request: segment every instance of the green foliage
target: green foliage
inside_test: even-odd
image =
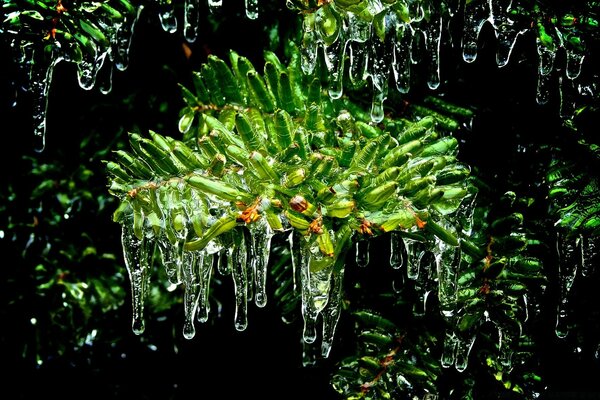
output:
[[[366,237],[396,230],[416,233],[423,240],[434,235],[454,246],[459,243],[451,223],[443,222],[446,216],[456,211],[471,189],[464,183],[470,169],[456,161],[458,142],[441,128],[445,119],[427,116],[427,108],[414,108],[421,120],[386,118],[379,126],[371,124],[368,115],[348,99],[333,102],[323,95],[319,81],[301,73],[298,52],[293,52],[289,66],[285,67],[273,54],[268,54],[262,77],[248,59],[231,52],[231,70],[223,61],[211,56],[195,76],[195,93],[182,87],[187,106],[182,111],[179,125],[186,135],[182,142],[151,132],[151,139],[132,133],[129,138],[134,153],[116,152],[118,164],[108,163],[108,169],[112,176],[111,191],[121,199],[122,204],[115,218],[123,222],[132,213],[137,237],[142,238],[144,229],[152,229],[157,236],[163,231],[172,242],[179,231],[186,231],[185,250],[199,250],[238,225],[260,225],[276,233],[292,226],[309,241],[318,245],[322,259],[320,269],[333,264],[349,245],[349,237],[354,232]]]

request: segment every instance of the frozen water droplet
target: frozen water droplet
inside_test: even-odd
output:
[[[443,19],[441,15],[432,15],[430,21],[426,24],[425,37],[425,46],[429,56],[428,74],[427,83],[429,88],[433,90],[437,89],[440,84],[440,69],[439,60],[440,54]]]
[[[495,30],[495,34],[498,40],[497,45],[496,62],[499,68],[507,65],[517,40],[519,36],[527,32],[527,29],[518,30],[510,16],[512,0],[496,0],[491,3],[492,14],[493,16],[492,24]]]
[[[349,73],[350,81],[354,86],[358,87],[363,85],[366,78],[368,61],[369,57],[367,52],[362,45],[355,43],[351,42],[348,43],[349,65]]]
[[[213,267],[214,257],[216,256],[204,252],[202,259],[199,262],[200,291],[197,314],[197,320],[202,323],[206,322],[208,320],[210,309],[210,304],[209,300],[210,294],[210,285]]]
[[[383,104],[387,96],[387,88],[380,90],[373,86],[373,93],[372,104],[370,114],[371,120],[376,123],[381,122],[384,118],[384,109]]]
[[[438,297],[440,305],[440,312],[447,317],[451,316],[455,313],[457,298],[457,276],[460,270],[461,252],[459,246],[452,246],[437,238],[436,239],[435,261],[437,266],[438,290]],[[446,229],[452,230],[447,224]]]
[[[181,283],[181,264],[183,255],[182,254],[182,248],[181,243],[177,242],[173,244],[164,236],[158,238],[157,243],[163,266],[168,280],[171,284],[178,285]]]

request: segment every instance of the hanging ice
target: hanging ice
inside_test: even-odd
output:
[[[447,317],[452,316],[456,310],[457,292],[457,277],[460,269],[461,253],[459,246],[452,246],[436,237],[436,244],[434,253],[437,267],[438,287],[438,295],[441,313]]]
[[[451,367],[455,363],[456,357],[456,351],[458,343],[458,339],[453,330],[447,329],[445,335],[443,345],[443,349],[440,362],[442,367],[447,368]]]
[[[369,263],[369,259],[370,257],[369,252],[370,242],[367,238],[367,240],[358,240],[355,245],[356,249],[355,258],[356,264],[360,267],[366,267]]]
[[[424,242],[408,238],[404,238],[404,244],[406,248],[407,254],[406,263],[406,267],[407,277],[414,280],[418,278],[419,275],[420,263],[421,258],[426,250],[426,245]]]
[[[594,273],[595,267],[595,263],[600,261],[598,258],[598,253],[599,245],[598,247],[599,236],[594,236],[590,237],[586,235],[580,235],[581,257],[581,273],[584,278],[590,276]]]
[[[244,236],[241,232],[237,232],[233,249],[231,256],[231,268],[234,285],[234,292],[236,308],[235,307],[234,326],[238,331],[242,331],[246,329],[247,325],[247,313],[248,291],[247,260],[247,251]]]
[[[570,291],[575,278],[581,253],[577,253],[578,238],[569,237],[563,233],[559,232],[557,236],[558,264],[559,284],[559,301],[557,311],[556,334],[559,338],[563,338],[567,336],[569,331],[568,324],[569,298]]]
[[[199,4],[199,0],[185,0],[184,9],[184,36],[187,41],[191,43],[195,41],[197,37],[199,23],[200,19]]]
[[[197,310],[201,287],[201,282],[199,269],[199,265],[203,263],[204,255],[201,251],[186,251],[183,253],[182,274],[182,279],[184,287],[184,313],[185,319],[183,329],[183,334],[186,339],[192,339],[195,335],[195,328],[194,323]]]
[[[246,16],[250,19],[257,19],[259,14],[258,5],[258,0],[245,0],[245,8]]]
[[[250,227],[250,235],[249,252],[251,256],[251,268],[254,272],[255,284],[255,302],[258,307],[264,307],[267,302],[266,284],[267,276],[267,269],[269,261],[269,257],[271,248],[271,240],[274,234],[269,225],[261,219]]]
[[[466,333],[459,338],[456,344],[455,363],[455,367],[457,371],[462,372],[467,368],[468,364],[469,355],[471,351],[475,341],[476,336]]]
[[[390,266],[395,269],[399,269],[403,263],[403,259],[404,243],[401,236],[399,232],[391,232],[390,237]]]
[[[493,0],[486,0],[484,1],[470,1],[465,2],[464,11],[464,29],[462,41],[463,59],[469,63],[474,62],[477,56],[479,35],[483,26],[490,18],[490,5]]]
[[[331,278],[333,270],[333,260],[330,256],[323,255],[315,241],[311,243],[307,242],[302,244],[300,263],[302,307],[302,313],[304,321],[303,339],[307,343],[312,343],[316,340],[317,334],[316,328],[318,316],[325,307],[329,299],[331,284]]]
[[[343,296],[343,285],[344,271],[343,267],[340,271],[332,274],[332,282],[331,291],[327,305],[322,313],[323,323],[321,350],[321,354],[324,358],[328,357],[332,347],[336,328],[340,315],[342,309],[341,304]]]
[[[125,264],[129,277],[131,285],[132,301],[132,329],[135,334],[139,335],[143,333],[145,328],[144,319],[144,308],[150,274],[150,258],[152,253],[149,249],[151,241],[145,236],[138,238],[134,232],[133,221],[125,221],[122,225],[122,231],[121,238]]]

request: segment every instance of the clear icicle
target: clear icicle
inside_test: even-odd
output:
[[[492,0],[485,0],[483,1],[477,1],[465,2],[464,11],[464,28],[462,41],[463,59],[466,62],[470,63],[476,60],[478,48],[478,40],[480,32],[484,24],[490,17],[489,3]]]
[[[274,234],[267,223],[258,221],[256,226],[252,226],[250,230],[250,241],[249,246],[251,257],[251,268],[254,272],[255,286],[255,302],[258,307],[265,307],[267,302],[266,284],[267,278],[267,269],[269,260],[271,241]]]
[[[222,250],[218,253],[217,266],[217,270],[221,275],[226,276],[231,274],[231,270],[232,250],[231,248],[227,248]]]
[[[129,55],[131,43],[135,26],[144,7],[140,6],[135,17],[130,21],[125,20],[118,28],[115,35],[115,46],[116,50],[112,53],[114,65],[118,70],[122,71],[126,70],[129,64]]]
[[[198,31],[200,13],[199,10],[199,0],[185,0],[184,9],[184,36],[187,42],[191,43],[195,41],[197,37]]]
[[[177,19],[176,19],[174,6],[170,0],[158,0],[159,8],[158,10],[160,23],[164,31],[170,33],[175,33],[177,29]]]
[[[322,314],[323,324],[321,350],[321,355],[326,358],[329,356],[332,346],[336,328],[340,315],[342,307],[341,306],[342,301],[344,269],[342,268],[339,272],[332,274],[332,284],[328,302]]]
[[[296,279],[299,274],[302,254],[301,253],[301,240],[304,240],[293,230],[289,233],[288,240],[290,252],[292,268],[293,284],[294,291],[299,290],[299,283],[297,279]]]
[[[362,86],[366,77],[369,54],[364,45],[369,39],[371,35],[371,24],[360,19],[352,13],[347,13],[344,24],[347,28],[347,50],[349,58],[349,73],[351,83],[355,86]]]
[[[508,64],[511,55],[514,47],[519,36],[527,32],[527,29],[521,30],[517,30],[514,25],[514,21],[510,18],[510,11],[513,0],[497,0],[492,2],[493,25],[495,30],[495,34],[497,39],[497,45],[496,62],[499,68]]]
[[[599,248],[598,243],[599,237],[590,237],[582,235],[580,236],[581,254],[581,274],[583,277],[587,277],[591,276],[594,272],[595,263],[598,262],[598,252]]]
[[[34,151],[41,152],[45,149],[46,120],[48,104],[48,95],[52,80],[55,64],[61,59],[52,60],[49,65],[45,66],[38,64],[32,59],[31,62],[31,71],[29,77],[29,88],[32,98],[33,108],[32,113],[34,140]]]
[[[96,52],[90,53],[83,53],[81,62],[77,64],[78,74],[78,82],[80,87],[85,90],[90,90],[94,87],[96,80],[98,70],[102,65],[104,61],[104,57],[99,57]]]
[[[436,257],[432,251],[425,251],[419,259],[420,269],[419,277],[415,281],[415,288],[419,297],[419,301],[416,301],[413,307],[413,313],[418,316],[422,316],[426,314],[427,306],[426,308],[428,297],[435,288],[434,287],[435,276],[437,273],[437,266],[438,262]]]
[[[450,330],[446,330],[445,336],[444,338],[443,349],[440,362],[442,367],[448,368],[455,364],[458,339],[455,333]]]
[[[175,285],[179,285],[181,282],[181,267],[183,254],[182,253],[182,247],[180,242],[171,243],[165,236],[158,237],[157,243],[163,266],[169,283]]]
[[[140,239],[134,234],[133,221],[124,221],[122,228],[122,233],[121,237],[125,266],[128,272],[131,285],[132,303],[132,329],[135,334],[139,335],[143,333],[145,328],[144,319],[144,308],[147,291],[150,272],[149,258],[151,254],[148,250],[149,245],[148,238],[144,237]]]
[[[234,286],[235,302],[236,306],[234,319],[234,323],[236,330],[241,331],[245,330],[247,326],[248,279],[247,270],[247,250],[245,242],[244,235],[240,231],[236,237],[237,244],[235,243],[231,257],[231,267]]]
[[[259,13],[258,0],[245,0],[245,10],[246,16],[250,19],[254,20],[258,18]]]
[[[325,62],[329,73],[328,92],[330,98],[337,99],[341,97],[343,93],[344,60],[345,58],[346,41],[340,38],[333,44],[324,48]]]
[[[210,304],[209,300],[210,296],[210,285],[212,274],[214,259],[215,255],[203,252],[202,259],[198,262],[199,268],[200,288],[200,292],[197,313],[197,320],[202,323],[207,322],[210,310]]]
[[[401,267],[403,263],[403,259],[404,243],[401,235],[397,232],[391,232],[390,237],[390,264],[392,268],[397,269]]]
[[[353,42],[348,42],[349,68],[349,75],[350,81],[353,86],[359,87],[363,85],[366,78],[366,73],[369,58],[368,53],[360,44]]]
[[[356,250],[355,257],[356,264],[360,267],[366,267],[369,263],[370,256],[369,254],[370,240],[358,240],[355,245]]]
[[[575,114],[576,110],[576,100],[577,92],[574,86],[574,82],[572,80],[565,78],[561,76],[559,79],[559,94],[560,100],[559,113],[560,117],[564,119],[568,119],[572,118]]]
[[[408,238],[404,238],[404,244],[406,248],[407,254],[406,263],[407,273],[407,277],[410,279],[415,280],[419,277],[420,261],[426,249],[426,244],[423,242]]]
[[[575,278],[579,261],[580,253],[578,254],[577,250],[578,238],[569,237],[559,232],[557,236],[558,264],[559,285],[559,301],[557,311],[557,319],[555,331],[559,338],[567,337],[569,330],[567,322],[568,318],[569,302],[569,294]]]
[[[453,315],[456,309],[457,295],[457,277],[460,268],[461,252],[459,246],[452,246],[441,240],[436,237],[436,245],[435,258],[437,267],[438,289],[438,295],[440,306],[440,311],[444,316],[449,317]]]
[[[307,243],[303,243],[301,261],[300,265],[301,281],[302,313],[304,321],[303,339],[307,343],[313,343],[316,339],[317,335],[316,326],[318,316],[325,307],[329,299],[333,266],[326,264],[331,264],[332,258],[323,255],[320,251],[317,244],[314,242],[311,244]]]
[[[394,76],[396,88],[399,92],[404,94],[409,92],[410,88],[411,72],[411,60],[412,29],[409,24],[399,24],[396,29],[396,38],[394,46],[392,65],[392,69]]]
[[[540,105],[547,103],[549,95],[550,76],[553,69],[556,53],[554,49],[550,49],[544,45],[538,37],[536,41],[538,56],[538,66],[536,100]]]
[[[432,9],[434,6],[430,4],[430,19],[426,25],[425,34],[425,46],[429,55],[428,76],[427,81],[428,87],[433,90],[437,89],[440,84],[440,62],[439,60],[440,54],[443,19],[442,17],[437,11]]]
[[[111,92],[112,88],[113,71],[112,64],[110,60],[106,60],[103,64],[98,71],[97,82],[99,89],[102,94],[108,94]]]
[[[183,329],[183,336],[187,339],[192,339],[195,335],[195,328],[194,323],[201,291],[201,282],[199,270],[199,265],[204,262],[204,253],[200,251],[184,251],[183,255],[182,270],[182,279],[184,287],[184,313],[185,319]]]
[[[458,372],[462,372],[467,369],[469,356],[475,341],[476,336],[474,334],[467,337],[460,337],[456,344],[455,363],[455,367]]]
[[[566,49],[566,77],[572,80],[577,78],[580,74],[582,69],[582,65],[585,57],[585,54],[575,49]]]
[[[314,18],[313,21],[313,25],[311,25],[311,19],[308,15],[304,20],[303,27],[304,31],[303,36],[301,50],[301,68],[304,73],[308,75],[312,74],[316,66],[317,61],[318,45],[316,34],[314,27]]]
[[[373,85],[373,91],[372,104],[370,112],[370,117],[373,122],[378,123],[382,121],[384,117],[384,109],[383,105],[385,100],[387,97],[387,81],[385,84],[386,86],[380,89]]]

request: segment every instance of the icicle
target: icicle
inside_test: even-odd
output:
[[[407,254],[406,263],[407,273],[407,277],[410,279],[416,280],[419,275],[420,261],[426,249],[425,243],[423,242],[408,238],[404,238],[404,244],[406,248]]]
[[[434,284],[435,275],[437,272],[437,263],[436,256],[430,251],[425,251],[419,259],[420,269],[419,277],[415,281],[415,289],[420,299],[413,304],[413,313],[417,316],[424,316],[427,309],[426,305],[429,296],[434,289]]]
[[[201,259],[198,263],[199,267],[200,289],[197,314],[197,320],[202,323],[207,322],[210,310],[210,302],[209,302],[211,275],[212,277],[213,264],[215,255],[204,251]]]
[[[292,268],[293,284],[294,291],[299,291],[298,281],[296,278],[299,273],[300,269],[301,261],[301,240],[304,240],[293,230],[289,233],[288,240],[290,252]]]
[[[580,236],[581,254],[581,275],[584,277],[590,277],[593,273],[595,268],[595,264],[598,260],[598,237],[590,237],[582,235]]]
[[[538,56],[538,76],[536,97],[536,101],[541,105],[545,104],[548,100],[549,93],[550,76],[553,69],[556,53],[553,49],[549,49],[538,37],[536,40]]]
[[[404,94],[409,92],[410,88],[411,70],[411,51],[413,35],[412,32],[412,28],[407,24],[399,24],[396,28],[396,39],[394,43],[394,47],[392,63],[392,69],[396,85],[396,88],[399,92]]]
[[[175,285],[179,285],[181,282],[181,270],[182,258],[183,256],[181,243],[178,242],[172,243],[168,240],[166,236],[162,236],[157,239],[157,243],[163,266],[169,283]]]
[[[347,49],[349,60],[349,73],[351,83],[355,86],[362,86],[366,78],[367,68],[369,58],[369,54],[364,45],[369,39],[371,35],[371,24],[358,18],[352,13],[347,13],[344,23],[348,30],[347,33],[348,38]]]
[[[149,245],[148,238],[144,237],[140,239],[135,235],[132,221],[125,221],[122,225],[122,232],[121,239],[124,257],[125,266],[128,272],[131,285],[132,303],[132,329],[135,334],[139,335],[143,333],[145,328],[144,319],[144,308],[150,272],[149,258],[152,254],[148,250]]]
[[[333,343],[336,327],[341,313],[343,296],[343,284],[344,270],[343,268],[338,272],[334,273],[332,276],[332,282],[331,291],[327,305],[323,311],[322,318],[323,316],[322,342],[321,345],[321,355],[326,358],[329,356]]]
[[[199,20],[200,13],[199,12],[199,0],[185,0],[184,9],[184,36],[187,42],[192,43],[196,40],[198,32]]]
[[[458,372],[463,372],[467,368],[468,364],[469,355],[471,351],[475,341],[476,336],[474,334],[467,337],[461,337],[456,343],[455,363],[455,367]]]
[[[114,66],[121,71],[126,70],[129,64],[129,55],[131,43],[135,26],[143,9],[143,6],[139,6],[136,15],[130,23],[126,19],[118,28],[115,35],[115,45],[116,51],[112,53]]]
[[[437,267],[438,289],[438,295],[440,306],[440,310],[443,315],[447,317],[454,315],[457,299],[457,277],[460,269],[461,253],[459,246],[452,246],[441,240],[436,237],[436,243],[435,258]]]
[[[248,293],[247,258],[247,250],[244,237],[240,230],[235,237],[236,242],[233,251],[230,256],[231,260],[231,267],[234,284],[234,291],[236,307],[234,321],[235,328],[239,331],[245,330],[247,326],[247,311]]]
[[[246,15],[248,18],[253,20],[258,18],[259,13],[258,6],[258,0],[245,0],[245,9]]]
[[[373,122],[378,123],[382,121],[384,117],[383,103],[387,97],[388,85],[388,79],[390,72],[390,68],[393,50],[393,43],[390,34],[386,35],[386,41],[383,43],[373,31],[371,42],[373,47],[367,70],[368,75],[371,79],[372,83],[372,105],[370,115]],[[389,25],[388,21],[385,25]]]
[[[201,282],[199,270],[199,265],[204,262],[204,253],[201,251],[183,251],[182,274],[182,279],[184,287],[184,313],[185,319],[183,329],[183,336],[187,339],[192,339],[195,335],[194,318],[196,314],[201,290]]]
[[[576,49],[566,49],[566,77],[572,80],[577,78],[580,74],[582,69],[582,64],[585,58],[585,54]]]
[[[355,245],[356,250],[355,257],[356,264],[360,267],[366,267],[369,263],[370,253],[369,255],[370,240],[358,240]]]
[[[309,14],[304,17],[303,24],[303,32],[302,45],[300,50],[301,52],[301,69],[306,75],[310,75],[314,71],[317,61],[318,42],[316,33],[314,27],[315,16],[313,14]]]
[[[397,269],[401,267],[403,263],[403,259],[404,243],[401,236],[399,232],[391,232],[390,237],[390,264],[392,268]]]
[[[477,1],[465,2],[464,11],[465,20],[464,21],[464,28],[462,41],[463,57],[464,61],[470,63],[476,60],[478,48],[478,40],[480,32],[484,24],[490,17],[490,13],[489,4],[492,0],[487,0],[483,1]]]
[[[456,334],[451,330],[446,330],[441,358],[440,362],[442,367],[447,368],[451,367],[455,363],[456,357],[456,352],[458,341]]]
[[[300,265],[301,281],[302,313],[304,320],[303,340],[307,343],[312,343],[316,340],[317,334],[316,330],[317,318],[319,314],[326,306],[329,298],[332,272],[333,268],[332,263],[333,259],[322,254],[317,244],[313,243],[303,243],[301,261]]]
[[[40,63],[36,63],[32,57],[31,61],[31,70],[29,78],[29,90],[32,96],[33,108],[32,112],[34,140],[34,150],[41,153],[45,147],[46,119],[48,104],[48,95],[52,80],[55,65],[59,60],[52,60],[49,65],[45,66]]]
[[[431,8],[435,7],[431,4],[429,6],[429,19],[425,29],[425,48],[427,49],[429,56],[429,60],[427,84],[430,89],[434,90],[438,88],[440,84],[440,63],[439,58],[440,54],[443,19],[437,10]]]
[[[177,20],[175,14],[174,5],[172,4],[172,0],[158,0],[159,12],[159,17],[161,25],[164,31],[170,33],[175,33],[177,29]]]
[[[102,94],[109,94],[112,89],[112,85],[113,69],[110,60],[106,60],[100,68],[98,72],[97,83],[99,89]]]
[[[496,62],[499,68],[508,64],[513,49],[519,36],[527,32],[528,29],[518,30],[513,26],[514,22],[510,17],[510,11],[513,0],[497,0],[492,2],[493,25],[495,30],[495,35],[498,41],[497,45]]]
[[[232,256],[231,258],[232,252],[232,248],[227,248],[222,250],[218,253],[217,266],[217,270],[221,275],[226,276],[231,274]]]
[[[254,272],[256,293],[255,296],[255,302],[258,307],[265,307],[267,302],[266,284],[267,276],[267,269],[269,260],[271,241],[274,234],[269,225],[261,220],[254,226],[250,226],[250,241],[249,246],[251,257],[251,268]]]
[[[569,303],[569,295],[576,275],[578,263],[578,255],[576,251],[577,239],[566,237],[565,234],[558,232],[557,237],[558,263],[559,285],[560,295],[557,313],[557,321],[555,330],[556,334],[559,338],[567,337],[569,329],[567,324]]]
[[[344,60],[345,58],[346,41],[340,38],[334,44],[325,47],[325,63],[329,72],[328,93],[331,99],[337,99],[341,97],[343,93]]]
[[[560,76],[559,79],[559,93],[560,99],[559,114],[561,118],[566,119],[570,119],[575,116],[576,108],[575,110],[576,104],[575,97],[577,94],[573,81]]]

